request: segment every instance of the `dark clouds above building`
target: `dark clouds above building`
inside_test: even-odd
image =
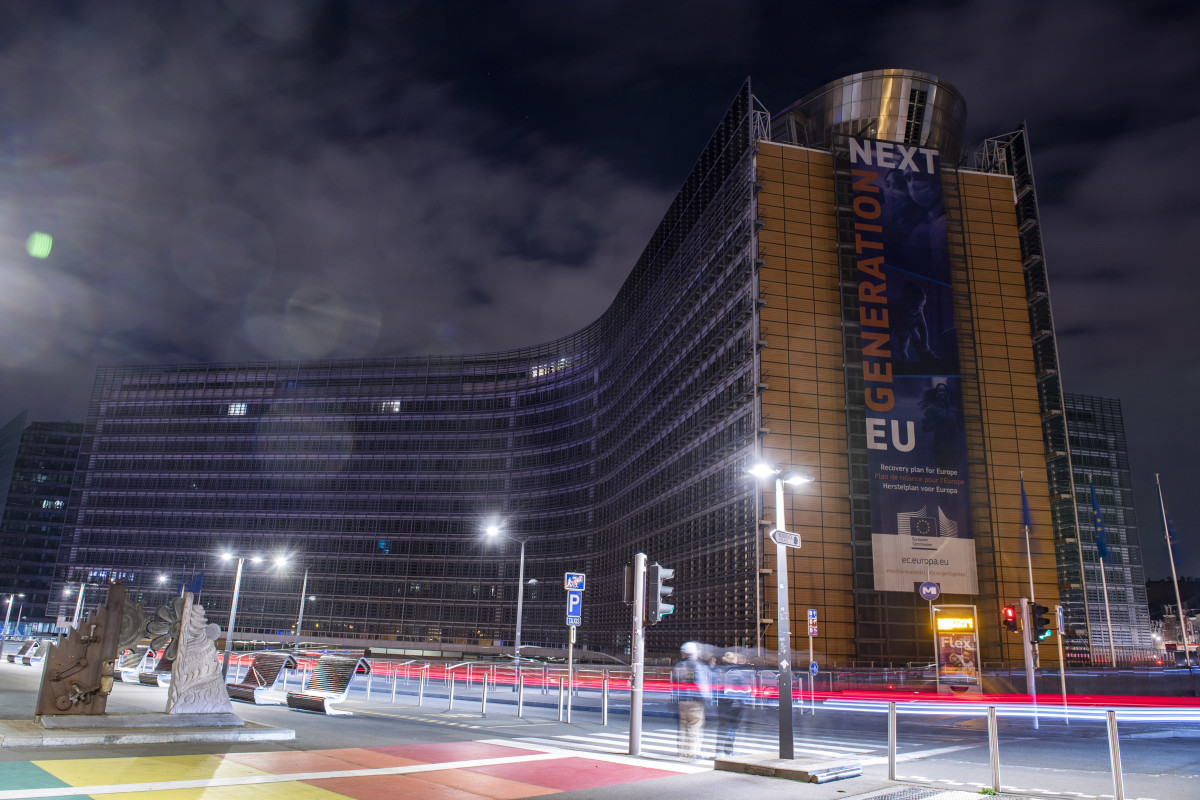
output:
[[[952,81],[968,100],[968,143],[1027,124],[1032,143],[1067,390],[1119,397],[1124,405],[1149,575],[1167,572],[1153,474],[1161,471],[1186,573],[1200,574],[1200,509],[1192,486],[1200,476],[1189,451],[1200,438],[1190,399],[1200,393],[1194,302],[1200,283],[1188,237],[1200,214],[1199,13],[1191,5],[1166,3],[858,3],[844,11],[793,3],[434,3],[228,0],[179,4],[116,1],[103,3],[47,2],[0,7],[0,418],[28,408],[33,419],[82,419],[96,365],[491,351],[534,344],[581,329],[607,308],[739,84],[750,74],[756,95],[773,112],[839,75],[881,67],[917,68]],[[49,258],[31,258],[25,248],[33,230],[54,235]]]

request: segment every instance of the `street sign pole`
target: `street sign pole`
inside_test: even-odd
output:
[[[784,760],[794,760],[794,752],[792,707],[793,689],[791,655],[788,573],[787,547],[776,537],[777,616],[777,632],[779,707],[779,759]],[[777,475],[775,480],[776,532],[786,532],[783,481]]]
[[[1067,704],[1067,696],[1065,678],[1065,665],[1063,640],[1065,631],[1065,623],[1063,607],[1057,604],[1056,611],[1058,636],[1057,640],[1059,660],[1060,686],[1063,703],[1064,720],[1069,726],[1069,714]]]
[[[582,609],[584,582],[584,575],[577,573],[567,573],[565,580],[565,585],[567,592],[566,623],[569,629],[567,691],[565,713],[565,721],[570,723],[574,683],[573,656],[573,650],[576,639],[576,629],[582,622]]]
[[[934,619],[933,603],[940,595],[940,585],[934,582],[929,579],[929,571],[927,566],[927,572],[926,581],[919,586],[918,591],[918,595],[928,600],[931,636],[934,652],[933,662],[935,666],[935,672],[937,672],[937,666],[939,655],[937,635]]]
[[[565,722],[571,723],[571,713],[574,681],[573,680],[573,650],[576,637],[576,626],[572,624],[569,629],[568,666],[568,682],[565,713]]]
[[[633,609],[631,658],[629,756],[641,756],[642,713],[643,701],[644,627],[647,556],[643,553],[637,553],[633,559]]]

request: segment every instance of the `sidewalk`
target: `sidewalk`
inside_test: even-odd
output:
[[[669,759],[549,747],[508,740],[442,742],[437,744],[396,744],[421,728],[370,727],[368,714],[337,720],[290,711],[278,717],[263,716],[256,707],[234,704],[239,716],[254,715],[260,722],[247,720],[246,728],[281,730],[277,722],[296,728],[295,742],[197,743],[185,731],[159,730],[124,739],[68,739],[35,723],[31,712],[40,669],[3,664],[0,669],[0,737],[40,735],[42,740],[4,749],[0,764],[0,800],[30,797],[78,797],[92,788],[97,796],[120,790],[153,799],[161,790],[218,791],[227,797],[306,797],[304,786],[321,786],[328,796],[370,800],[436,797],[449,785],[460,791],[453,797],[530,797],[551,792],[565,798],[604,800],[693,800],[697,796],[751,797],[756,800],[860,798],[870,800],[977,800],[980,794],[892,782],[868,774],[817,784],[804,782],[834,766],[830,761],[727,758],[713,767]],[[166,691],[147,688],[143,691],[119,692],[110,699],[109,711],[115,715],[161,710]],[[483,789],[497,781],[505,782],[497,795]],[[364,727],[356,731],[345,722],[356,719]],[[81,724],[104,725],[98,718]]]

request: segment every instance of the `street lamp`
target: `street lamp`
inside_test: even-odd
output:
[[[515,683],[519,688],[521,680],[521,632],[523,613],[523,600],[525,583],[524,576],[526,540],[503,532],[497,524],[489,524],[485,530],[487,536],[493,538],[498,536],[520,542],[520,552],[516,624],[515,629],[515,658],[516,670]]]
[[[7,639],[8,625],[11,612],[11,607],[16,597],[24,599],[25,593],[10,593],[9,596],[3,630],[0,633],[0,653],[2,653],[4,645]],[[19,622],[20,610],[23,610],[23,601],[18,614],[18,624]]]
[[[779,759],[794,759],[793,725],[792,714],[793,684],[791,658],[787,547],[782,543],[785,537],[779,536],[776,540],[776,560],[778,623],[777,639],[778,643],[779,728]],[[785,483],[795,485],[811,482],[816,479],[807,473],[796,471],[785,473],[780,469],[760,462],[748,471],[758,479],[775,478],[776,527],[778,531],[786,533],[783,487]]]
[[[306,567],[304,573],[300,595],[299,610],[296,626],[295,650],[299,650],[300,645],[305,602],[307,595],[307,582],[310,568]],[[315,596],[308,598],[315,600]]]
[[[72,624],[72,629],[78,629],[81,614],[84,601],[84,596],[86,585],[86,581],[81,581]]]
[[[305,603],[306,599],[315,601],[316,597],[307,595],[307,584],[310,567],[305,567],[299,599],[299,608],[295,636],[295,650],[299,648]],[[290,557],[285,554],[274,557],[274,561],[277,569],[281,569],[287,565],[290,561]]]
[[[226,561],[236,558],[237,564],[230,615],[222,664],[222,679],[226,680],[234,636],[237,606],[238,603],[243,566],[248,557],[244,556],[236,556],[227,552],[221,554],[220,558]],[[261,563],[262,557],[255,555],[248,558],[253,563]]]

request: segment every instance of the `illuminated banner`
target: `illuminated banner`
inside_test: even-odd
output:
[[[979,687],[978,642],[976,627],[976,615],[974,606],[934,606],[933,610],[937,656],[937,674],[939,689],[961,690],[970,687]]]
[[[855,254],[857,262],[859,314],[861,325],[875,584],[876,591],[913,591],[915,584],[928,580],[939,582],[946,593],[976,594],[977,579],[970,511],[961,386],[938,151],[921,147],[852,139],[850,145]]]

